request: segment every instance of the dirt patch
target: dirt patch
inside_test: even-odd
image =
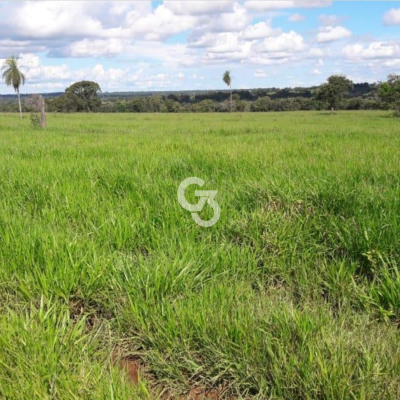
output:
[[[167,392],[169,391],[164,391],[161,397],[162,400],[219,400],[223,399],[228,400],[236,400],[238,397],[228,396],[227,392],[227,388],[221,387],[217,388],[209,389],[202,387],[195,386],[190,389],[188,393],[179,395],[174,395]]]
[[[169,391],[168,387],[159,384],[156,377],[152,374],[140,358],[132,355],[124,356],[121,349],[117,348],[113,350],[111,357],[113,365],[118,367],[122,373],[124,373],[128,379],[128,382],[134,385],[138,385],[141,379],[145,378],[155,393],[159,393],[160,395],[159,399],[164,400],[218,400],[222,399],[229,400],[236,400],[237,397],[229,395],[229,385],[222,385],[216,388],[207,388],[195,385],[185,394],[174,394]]]
[[[216,400],[223,399],[221,398],[227,399],[227,397],[225,393],[226,391],[224,388],[207,390],[208,389],[200,388],[192,388],[188,394],[187,397],[182,397],[182,400],[184,399],[193,400]],[[234,400],[236,398],[232,397],[229,397],[230,400]]]
[[[130,383],[137,385],[139,381],[139,377],[143,369],[143,365],[138,357],[130,356],[121,356],[120,352],[116,348],[112,353],[112,361],[113,365],[118,366],[120,370],[125,373]]]

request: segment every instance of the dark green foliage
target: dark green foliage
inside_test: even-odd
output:
[[[68,92],[58,97],[47,99],[46,100],[47,107],[49,112],[62,112],[66,113],[73,112],[85,111],[87,110],[83,101],[77,96],[72,93],[68,93]]]
[[[66,89],[66,94],[72,95],[76,102],[78,111],[85,111],[90,112],[94,111],[101,106],[101,100],[98,95],[101,89],[98,83],[91,81],[82,81],[75,83]]]
[[[232,107],[230,103],[230,91],[224,91],[160,93],[159,94],[143,93],[138,94],[132,93],[110,93],[98,94],[102,101],[101,105],[93,111],[112,113],[118,112],[122,113],[127,112],[140,113],[163,112],[227,112],[231,110],[236,112],[251,111],[259,112],[309,110],[320,110],[326,108],[326,103],[314,96],[317,88],[286,88],[282,89],[272,88],[270,89],[234,90],[232,96]],[[376,85],[365,83],[355,84],[349,94],[339,103],[338,110],[370,110],[389,109],[390,105],[382,100],[378,95]],[[86,112],[87,110],[83,102],[70,92],[55,96],[50,94],[45,95],[48,111],[53,112]],[[0,96],[0,111],[6,112],[18,110],[12,96]],[[25,96],[24,107],[28,112],[32,109]]]
[[[400,75],[395,75],[393,74],[388,76],[388,81],[380,84],[379,87],[379,96],[386,106],[394,111],[393,114],[394,117],[400,117]]]
[[[338,108],[342,104],[344,96],[353,88],[353,82],[348,79],[342,75],[333,75],[328,78],[327,83],[320,86],[317,92],[317,99],[323,101],[332,111]]]

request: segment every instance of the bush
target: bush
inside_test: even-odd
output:
[[[39,114],[32,112],[30,115],[30,120],[32,128],[36,129],[40,129],[41,127],[40,117]]]

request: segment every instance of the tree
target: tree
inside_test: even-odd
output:
[[[179,103],[171,99],[166,99],[165,101],[165,105],[167,112],[178,112],[180,111],[180,107]]]
[[[82,100],[72,93],[64,93],[64,94],[55,98],[46,99],[46,103],[48,107],[48,112],[62,112],[67,113],[80,111],[85,110],[85,106]]]
[[[215,112],[216,110],[216,103],[213,101],[209,99],[205,100],[203,100],[197,104],[197,109],[200,112]]]
[[[12,86],[17,94],[19,107],[20,117],[22,120],[22,109],[20,95],[20,89],[19,91],[20,86],[24,84],[26,79],[24,74],[19,70],[18,61],[14,56],[12,56],[6,60],[2,68],[3,73],[2,77],[5,82],[6,86]]]
[[[343,75],[333,75],[328,78],[327,83],[321,85],[317,92],[317,99],[327,103],[333,115],[334,110],[338,108],[342,102],[343,98],[353,86],[353,83]]]
[[[233,101],[232,99],[232,95],[231,80],[232,82],[230,71],[228,70],[226,70],[223,75],[223,81],[230,89],[230,110],[232,110],[232,105]]]
[[[146,104],[144,100],[142,98],[138,97],[128,104],[128,111],[139,113],[145,112],[146,110]]]
[[[271,111],[272,109],[272,102],[270,98],[271,97],[265,96],[259,98],[251,104],[250,110],[253,112],[264,112]]]
[[[65,90],[66,94],[71,94],[75,96],[79,104],[78,111],[86,110],[88,112],[92,112],[101,105],[101,100],[98,95],[98,92],[101,92],[101,89],[98,83],[91,81],[81,81],[75,83],[69,87]]]
[[[394,110],[393,116],[400,117],[400,75],[395,75],[393,74],[388,76],[388,81],[380,84],[378,92],[380,98],[383,102],[387,108],[390,108]]]

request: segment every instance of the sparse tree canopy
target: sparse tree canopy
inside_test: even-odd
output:
[[[21,119],[22,117],[22,110],[20,96],[20,86],[24,84],[26,79],[24,74],[19,70],[18,61],[14,56],[12,56],[6,60],[2,68],[3,73],[2,77],[4,81],[7,86],[12,86],[17,94],[20,114]]]
[[[101,105],[101,101],[98,95],[99,92],[101,92],[101,89],[98,83],[91,81],[82,81],[75,83],[66,89],[66,94],[70,94],[76,97],[78,108],[77,106],[77,111],[82,111],[81,107],[88,112],[92,112]]]
[[[333,75],[328,78],[327,82],[319,87],[317,94],[317,98],[322,101],[327,103],[332,112],[339,107],[342,101],[344,96],[353,88],[353,82],[342,75]]]
[[[230,71],[228,70],[226,70],[223,75],[223,81],[230,89],[230,111],[232,111],[232,106],[233,102],[232,95],[231,80],[232,82]]]
[[[231,85],[231,78],[230,71],[228,70],[224,72],[223,77],[223,81],[226,85],[230,87]]]
[[[400,117],[400,75],[395,75],[393,74],[388,76],[388,81],[380,84],[379,87],[379,96],[386,106],[394,110],[393,116]]]

